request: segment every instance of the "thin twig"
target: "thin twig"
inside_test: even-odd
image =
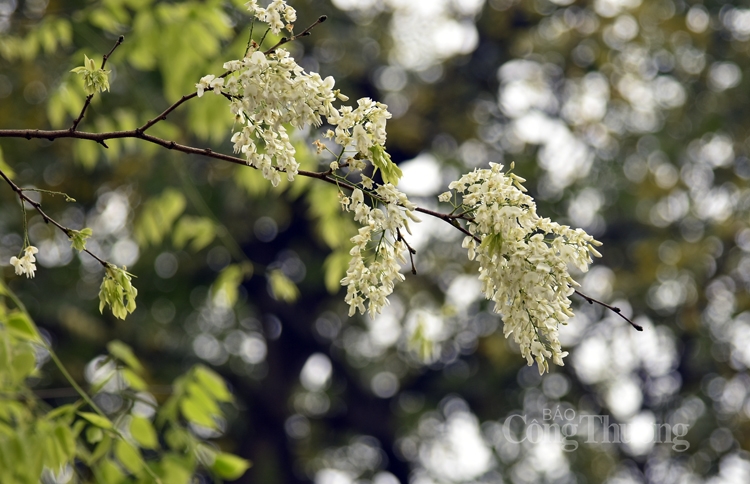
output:
[[[89,105],[94,95],[95,94],[91,94],[87,96],[81,111],[78,117],[74,120],[73,125],[69,128],[71,132],[75,132],[79,124],[82,120]],[[114,51],[124,40],[124,36],[121,35],[108,53],[104,55],[100,69],[104,69],[107,61]],[[107,148],[106,144],[103,145]]]
[[[170,106],[163,112],[159,115],[148,122],[136,130],[136,131],[140,130],[141,132],[145,131],[154,125],[161,121],[166,120],[168,115],[178,107],[185,102],[197,96],[197,92],[187,95],[182,96],[179,100]]]
[[[414,260],[414,255],[418,252],[414,248],[413,249],[402,235],[399,228],[396,231],[398,241],[402,241],[406,246],[409,253],[410,260],[411,264],[411,271],[413,275],[417,275],[417,271]]]
[[[612,306],[588,296],[577,290],[574,290],[575,293],[582,297],[590,304],[598,304],[613,312],[618,315],[625,320],[634,328],[639,331],[643,331],[643,327],[635,323],[627,317],[623,315],[620,308]]]
[[[264,55],[267,55],[271,53],[280,46],[298,39],[299,38],[310,35],[313,28],[327,20],[327,16],[324,15],[319,17],[316,21],[301,32],[289,38],[283,37],[273,46],[264,52]]]
[[[41,203],[37,202],[30,198],[24,193],[24,189],[18,187],[0,168],[0,177],[5,180],[20,199],[22,204],[25,202],[29,203],[42,217],[46,223],[51,223],[66,234],[70,238],[72,230],[64,226],[52,218],[43,211],[41,207]],[[110,264],[105,261],[84,247],[83,251],[87,253],[101,264],[105,268]]]

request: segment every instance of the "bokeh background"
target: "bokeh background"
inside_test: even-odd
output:
[[[613,313],[577,298],[574,317],[560,334],[569,357],[543,378],[502,335],[502,321],[480,295],[476,266],[467,259],[458,231],[425,217],[412,236],[418,271],[398,287],[388,308],[378,318],[349,318],[338,284],[354,225],[339,210],[335,189],[303,179],[274,190],[253,171],[136,142],[111,142],[109,149],[80,141],[1,140],[3,161],[20,185],[68,192],[77,202],[44,196],[45,210],[68,226],[93,228],[91,250],[137,274],[138,309],[124,322],[99,313],[97,296],[102,274],[97,262],[73,253],[66,238],[30,213],[29,237],[40,250],[37,278],[16,278],[7,261],[22,248],[22,212],[10,189],[0,187],[0,273],[26,304],[74,375],[91,382],[107,341],[117,338],[131,345],[148,368],[149,399],[164,400],[174,377],[196,362],[208,363],[228,380],[237,399],[218,441],[222,447],[252,460],[255,466],[238,482],[344,484],[519,483],[750,483],[750,301],[746,290],[750,287],[750,116],[750,11],[742,2],[662,0],[296,0],[298,30],[323,14],[329,17],[312,35],[287,46],[303,67],[334,78],[352,100],[366,95],[389,104],[392,114],[386,147],[405,172],[400,187],[422,206],[438,209],[436,197],[460,174],[492,162],[514,163],[545,216],[589,231],[605,244],[590,272],[576,275],[585,293],[616,306],[646,329],[638,333]],[[135,128],[193,89],[198,79],[243,53],[250,23],[241,2],[125,0],[86,1],[0,0],[0,128],[68,127],[85,97],[70,69],[80,64],[84,53],[99,60],[121,33],[126,39],[110,60],[111,92],[97,97],[81,126],[88,131]],[[220,96],[191,100],[157,128],[162,137],[230,153],[232,117]],[[559,410],[564,415],[605,417],[627,429],[626,438],[576,435],[574,451],[559,438],[531,438],[517,417],[562,425],[569,420],[547,418]],[[37,393],[56,406],[75,397],[50,367],[36,384]],[[309,144],[320,135],[314,130],[295,134],[301,161],[313,170],[331,160],[314,155]],[[653,424],[687,427],[687,449],[654,439]],[[216,279],[228,265],[249,262],[255,271],[237,288]],[[299,298],[287,303],[273,284],[275,270],[298,286]],[[96,401],[109,412],[119,410],[119,396],[102,392]],[[414,351],[415,329],[424,329],[421,351]]]

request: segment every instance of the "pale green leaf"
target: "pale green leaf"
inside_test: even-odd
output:
[[[78,412],[78,415],[88,421],[92,424],[103,429],[112,429],[114,424],[108,419],[95,413],[87,412]]]
[[[143,367],[130,347],[124,343],[118,340],[114,340],[107,344],[107,349],[112,356],[123,363],[129,368],[139,373],[143,372]]]
[[[142,459],[139,451],[126,441],[122,440],[117,440],[115,443],[114,453],[118,460],[129,473],[138,476],[142,469]]]
[[[226,402],[232,401],[232,396],[227,387],[223,378],[213,371],[204,366],[200,365],[194,368],[194,374],[196,379],[216,400]]]
[[[154,449],[158,446],[158,440],[156,432],[151,421],[143,417],[135,416],[131,420],[129,429],[131,435],[141,448]]]
[[[223,479],[232,480],[237,479],[243,475],[251,465],[251,462],[232,454],[222,452],[217,454],[211,468],[211,470]]]

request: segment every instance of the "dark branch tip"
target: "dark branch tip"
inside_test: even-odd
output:
[[[318,20],[319,23],[322,23],[326,21],[328,17],[325,15],[323,15],[319,17]]]

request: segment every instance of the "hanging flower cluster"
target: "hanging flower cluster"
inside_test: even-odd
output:
[[[472,235],[465,238],[462,246],[468,250],[469,258],[479,262],[480,279],[485,296],[495,302],[495,311],[503,315],[505,336],[513,335],[529,365],[536,359],[540,373],[549,370],[548,361],[561,365],[567,352],[562,352],[557,329],[572,316],[569,297],[577,284],[568,273],[568,263],[585,272],[592,261],[591,255],[600,256],[594,247],[602,244],[580,229],[574,229],[537,216],[535,202],[521,184],[525,180],[512,173],[504,173],[500,164],[491,163],[491,169],[476,169],[450,184],[449,188],[461,196],[463,209],[471,218],[468,228]],[[439,196],[443,202],[453,197],[450,191]]]
[[[332,105],[337,98],[344,102],[349,99],[334,88],[335,80],[330,76],[324,79],[317,73],[307,73],[285,49],[277,48],[266,55],[259,46],[252,43],[244,59],[225,62],[224,67],[228,72],[225,77],[205,76],[195,85],[199,97],[211,89],[218,95],[223,94],[231,99],[230,108],[240,127],[233,135],[234,151],[246,155],[249,165],[259,169],[275,187],[280,181],[282,171],[291,182],[299,169],[285,124],[300,128],[309,125],[320,126],[324,119],[336,129],[330,132],[336,143],[344,147],[353,147],[361,156],[356,159],[376,159],[383,164],[382,170],[393,165],[384,150],[386,136],[385,123],[391,116],[385,105],[366,98],[360,99],[356,108],[345,106],[338,109]],[[281,0],[275,0],[265,9],[258,7],[254,1],[247,4],[250,11],[259,20],[269,23],[270,30],[276,34],[283,26],[282,17],[290,30],[296,15],[294,9]]]
[[[365,194],[358,188],[354,190],[350,199],[347,197],[342,199],[342,206],[348,211],[354,212],[354,220],[363,225],[351,240],[355,244],[350,253],[351,257],[346,276],[341,282],[347,289],[346,301],[349,306],[349,316],[353,316],[356,312],[365,313],[365,302],[367,302],[367,311],[373,316],[381,311],[388,302],[387,298],[393,291],[395,283],[405,280],[400,271],[401,263],[407,263],[403,255],[407,247],[401,235],[402,230],[409,232],[409,221],[420,222],[413,212],[417,207],[407,199],[406,195],[397,190],[392,184],[388,183],[377,187],[373,192],[382,204],[382,208],[372,208],[365,203]]]
[[[35,274],[36,268],[35,264],[36,260],[34,254],[38,253],[38,249],[35,247],[30,245],[25,247],[24,254],[20,259],[15,256],[11,257],[10,264],[14,266],[16,276],[17,275],[25,275],[29,278],[33,278]]]

